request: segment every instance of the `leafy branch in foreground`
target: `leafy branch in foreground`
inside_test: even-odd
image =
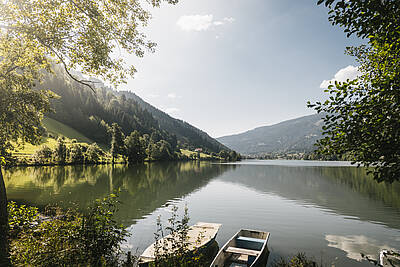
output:
[[[369,167],[377,181],[393,182],[400,180],[400,1],[390,0],[386,1],[376,0],[361,1],[351,0],[319,0],[319,4],[324,3],[329,9],[330,21],[345,28],[345,32],[349,35],[353,34],[368,39],[368,45],[347,48],[347,53],[356,58],[360,65],[359,70],[361,74],[356,80],[343,82],[336,82],[328,87],[326,91],[330,97],[324,102],[308,103],[308,107],[312,107],[318,112],[326,113],[323,130],[324,137],[318,143],[318,151],[323,154],[346,154],[351,156],[353,162]]]
[[[145,34],[141,31],[147,24],[152,15],[145,8],[143,2],[147,2],[149,7],[159,7],[163,1],[176,5],[177,0],[150,0],[144,1],[130,0],[121,2],[108,0],[95,1],[81,0],[57,0],[53,1],[33,0],[12,0],[0,2],[0,30],[12,39],[17,39],[24,43],[31,43],[28,52],[43,56],[47,56],[41,61],[48,64],[50,58],[56,59],[58,63],[64,66],[66,72],[72,79],[86,85],[91,86],[94,82],[74,76],[72,70],[79,68],[85,74],[99,76],[115,85],[125,81],[129,75],[133,75],[136,70],[133,66],[127,67],[124,59],[115,55],[115,49],[142,57],[146,50],[153,52],[156,44],[147,40]]]

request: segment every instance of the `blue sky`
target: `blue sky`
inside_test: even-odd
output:
[[[182,0],[177,6],[165,5],[152,11],[153,19],[145,30],[150,39],[158,43],[157,51],[140,59],[128,55],[128,62],[136,67],[139,73],[118,89],[133,91],[153,105],[175,117],[186,121],[215,137],[242,132],[260,126],[273,124],[284,120],[315,113],[306,107],[307,100],[316,100],[325,98],[322,87],[335,77],[339,80],[353,77],[357,74],[356,63],[352,57],[344,54],[345,47],[359,44],[360,40],[353,38],[347,39],[341,28],[329,24],[326,7],[316,5],[316,0]]]

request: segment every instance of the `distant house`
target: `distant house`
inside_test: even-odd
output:
[[[202,148],[197,148],[193,151],[198,152],[202,152],[203,151]]]

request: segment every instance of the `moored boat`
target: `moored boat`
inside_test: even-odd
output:
[[[188,238],[187,242],[188,252],[192,251],[196,249],[205,249],[209,246],[214,242],[219,229],[221,226],[221,224],[199,222],[194,225],[190,227],[187,234]],[[155,243],[153,243],[145,250],[139,258],[139,266],[147,266],[155,260]],[[172,236],[168,235],[162,239],[167,240]],[[163,241],[161,239],[161,244]]]
[[[233,236],[220,250],[215,258],[211,264],[211,267],[243,267],[250,267],[261,266],[261,264],[266,263],[268,251],[267,244],[270,234],[269,232],[260,231],[254,230],[248,230],[242,229]]]

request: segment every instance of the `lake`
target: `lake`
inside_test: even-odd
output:
[[[132,166],[116,165],[48,167],[19,167],[6,170],[5,179],[9,199],[22,204],[34,205],[42,208],[49,204],[57,204],[64,207],[75,205],[85,207],[97,198],[103,197],[117,189],[121,189],[120,198],[122,202],[118,216],[132,234],[124,247],[133,250],[134,254],[140,254],[153,240],[158,215],[165,222],[171,214],[171,208],[174,204],[179,207],[179,214],[183,213],[184,206],[187,205],[192,224],[198,221],[215,222],[223,225],[217,236],[217,242],[221,246],[236,232],[241,228],[259,229],[272,232],[268,246],[270,251],[269,264],[280,257],[286,257],[299,252],[304,252],[327,265],[334,264],[338,266],[372,266],[362,259],[360,252],[376,258],[382,248],[393,248],[400,249],[400,183],[389,184],[378,184],[367,174],[365,169],[351,166],[345,162],[258,160],[248,160],[242,162],[227,164],[216,164],[208,162],[189,162],[155,163]]]

